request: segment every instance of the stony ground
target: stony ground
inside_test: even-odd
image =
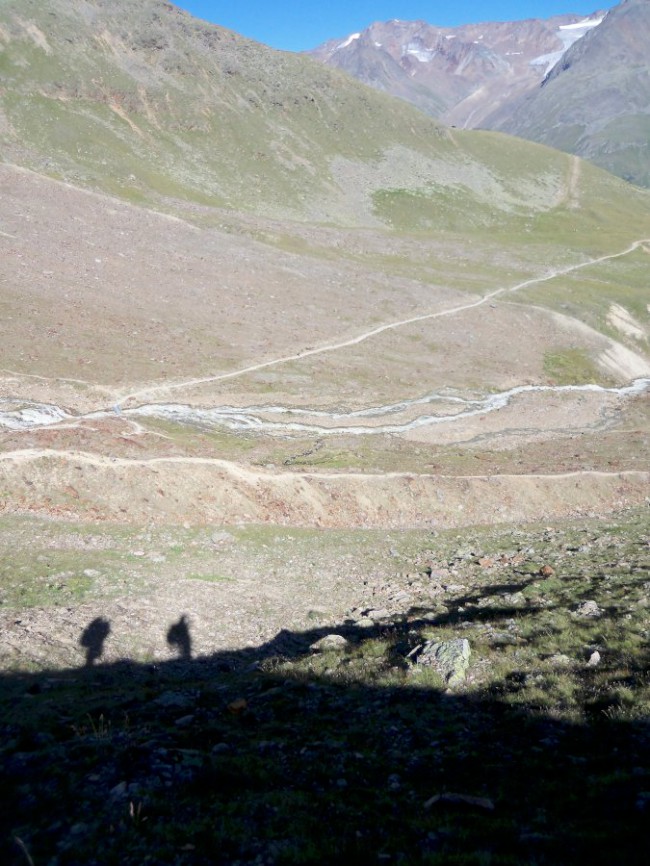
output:
[[[146,532],[83,530],[13,519],[2,527],[16,539],[31,530],[39,579],[26,580],[26,563],[10,559],[6,574],[23,573],[3,599],[2,824],[12,863],[294,864],[323,862],[605,864],[617,858],[644,864],[649,787],[648,672],[650,533],[646,508],[609,517],[542,525],[427,533],[305,533],[270,530]],[[204,609],[157,623],[168,651],[129,657],[120,622],[112,592],[131,604],[133,633],[143,630],[141,595],[157,574],[163,597],[182,596],[183,586],[205,580],[210,572],[213,585],[228,578],[229,607],[212,623],[213,651],[207,651]],[[280,563],[293,574],[293,612],[278,609],[278,631],[257,631],[256,611],[267,610]],[[427,653],[432,643],[467,646],[462,672],[456,680]],[[29,634],[43,627],[45,610],[51,623],[48,659],[35,653],[28,673]],[[236,650],[214,633],[233,617],[244,627]],[[75,581],[86,577],[86,592],[104,593],[103,603],[72,602]],[[25,626],[20,655],[9,650],[8,636]],[[26,609],[25,587],[40,588],[39,608]],[[80,559],[81,574],[63,566],[70,553]],[[248,556],[256,574],[241,568]]]

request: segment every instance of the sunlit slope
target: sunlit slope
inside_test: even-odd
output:
[[[570,47],[545,80],[543,85],[515,103],[499,109],[486,121],[486,125],[577,154],[632,182],[646,187],[650,186],[650,67],[648,45],[650,30],[650,4],[645,0],[626,0],[610,10],[600,25]]]
[[[277,52],[221,28],[201,22],[158,0],[118,0],[109,4],[79,0],[9,1],[0,8],[4,156],[81,184],[91,184],[138,201],[154,194],[188,198],[204,203],[323,218],[336,218],[346,194],[331,160],[378,160],[387,147],[421,148],[425,152],[446,151],[443,131],[432,121],[421,121],[413,112],[299,56]]]
[[[301,56],[278,52],[196,19],[161,0],[6,0],[0,8],[0,139],[3,159],[82,185],[100,189],[137,202],[183,201],[253,211],[259,214],[347,225],[381,225],[408,230],[472,233],[571,232],[566,241],[589,239],[596,228],[625,237],[649,224],[649,198],[604,175],[581,189],[580,207],[566,189],[572,166],[566,155],[502,136],[449,131],[410,107]],[[546,214],[553,220],[552,230],[543,225]]]
[[[0,243],[5,251],[0,311],[13,324],[4,345],[4,369],[30,375],[72,377],[112,386],[209,378],[211,390],[247,390],[255,400],[266,387],[327,403],[326,386],[339,395],[342,381],[372,402],[398,400],[427,386],[505,389],[526,381],[626,382],[646,366],[650,326],[644,273],[650,229],[650,194],[562,152],[497,133],[446,129],[409,106],[301,56],[278,52],[196,19],[161,1],[7,0],[0,7],[0,148],[5,162],[185,217],[183,225],[4,166],[0,204]],[[631,363],[602,363],[612,347],[602,339],[618,341],[636,356]],[[268,363],[278,366],[214,384],[210,377]],[[277,361],[316,347],[324,352],[292,363]],[[524,322],[512,302],[535,307]],[[588,325],[580,333],[557,315]],[[354,343],[384,324],[392,329]],[[67,315],[52,317],[59,304]]]

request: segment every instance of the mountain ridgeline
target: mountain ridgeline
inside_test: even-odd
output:
[[[6,0],[0,8],[0,143],[2,159],[75,184],[109,192],[133,202],[171,206],[175,202],[253,212],[265,216],[343,225],[367,225],[466,232],[500,227],[512,234],[522,220],[563,207],[569,162],[563,154],[507,136],[448,129],[401,100],[377,92],[305,56],[275,51],[220,27],[202,22],[163,0]],[[619,202],[606,211],[617,226],[621,221],[618,209],[647,212],[646,198],[630,197],[621,185],[604,174],[594,173],[589,194],[600,202]],[[581,219],[595,219],[584,210]]]
[[[541,86],[520,102],[513,104],[509,111],[494,115],[491,120],[492,127],[577,154],[634,183],[650,187],[650,54],[647,49],[650,36],[650,2],[646,0],[626,0],[609,12],[602,23],[569,48]]]
[[[445,29],[420,21],[392,21],[373,24],[361,33],[326,43],[310,53],[328,66],[342,69],[375,88],[407,100],[426,113],[449,124],[465,128],[497,129],[577,154],[636,184],[650,186],[650,62],[647,47],[650,31],[650,1],[626,0],[609,11],[597,11],[586,17],[570,15],[510,22],[490,22]]]
[[[586,18],[574,15],[557,16],[546,20],[535,19],[507,22],[489,22],[450,27],[440,27],[427,22],[394,20],[374,23],[362,32],[328,42],[310,52],[313,57],[331,67],[342,69],[370,86],[408,100],[427,113],[452,125],[471,128],[483,126],[496,105],[507,104],[538,87],[544,76],[567,48],[602,20],[603,12]]]

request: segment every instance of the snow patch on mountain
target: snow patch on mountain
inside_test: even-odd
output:
[[[562,25],[559,27],[559,31],[580,30],[585,31],[599,25],[603,21],[605,16],[604,15],[597,19],[586,18],[581,21],[566,25]],[[584,36],[584,33],[580,34]]]
[[[424,63],[428,63],[435,57],[437,52],[434,50],[427,49],[418,41],[413,41],[404,46],[402,50],[402,56],[408,55],[413,56],[419,61]]]
[[[600,24],[604,21],[605,15],[595,18],[586,18],[568,25],[559,25],[557,33],[562,43],[562,48],[557,51],[545,54],[531,60],[530,66],[546,66],[544,74],[544,78],[546,78],[568,49],[580,39],[588,32]]]
[[[333,49],[332,53],[334,53],[349,46],[353,42],[361,37],[361,33],[353,33],[345,40]]]

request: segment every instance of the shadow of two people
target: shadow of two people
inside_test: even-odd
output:
[[[96,617],[85,629],[80,637],[79,644],[86,649],[86,658],[85,665],[90,668],[102,657],[104,650],[104,645],[111,631],[110,621],[103,617]],[[175,649],[182,660],[190,660],[192,656],[192,642],[187,617],[184,613],[178,621],[172,624],[167,632],[166,639],[169,646]]]

